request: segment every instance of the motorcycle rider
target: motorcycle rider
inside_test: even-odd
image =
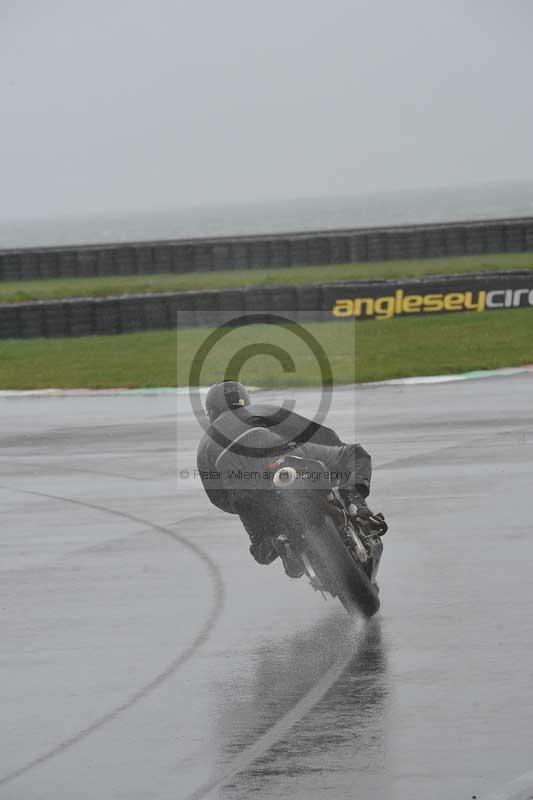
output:
[[[268,462],[286,453],[322,461],[330,475],[334,475],[350,515],[361,524],[381,527],[382,534],[386,531],[386,524],[375,516],[366,503],[371,481],[371,457],[360,444],[344,444],[332,429],[312,421],[286,408],[265,404],[252,404],[246,388],[238,381],[224,380],[211,386],[206,397],[206,412],[210,425],[198,447],[197,466],[205,490],[211,502],[222,510],[239,515],[251,541],[250,553],[259,564],[269,564],[280,555],[288,577],[302,577],[304,565],[284,535],[274,534],[284,522],[276,519],[277,508],[271,491],[260,491],[268,486],[257,478]],[[257,479],[250,486],[250,476]]]

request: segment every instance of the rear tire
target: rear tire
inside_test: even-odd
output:
[[[331,593],[338,597],[348,613],[353,613],[357,610],[369,618],[379,610],[380,604],[378,594],[379,590],[369,579],[362,565],[358,565],[343,542],[340,534],[330,516],[325,513],[321,519],[321,524],[315,528],[307,531],[306,536],[311,551],[314,556],[311,561],[320,565],[317,570],[320,574],[327,571]]]

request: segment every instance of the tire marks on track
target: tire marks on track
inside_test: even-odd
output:
[[[132,514],[82,500],[31,490],[26,490],[2,484],[0,488],[17,493],[37,496],[87,508],[116,516],[142,525],[172,539],[189,550],[203,562],[206,567],[213,590],[213,595],[210,612],[201,629],[187,649],[170,662],[165,668],[121,703],[117,705],[91,723],[23,765],[0,776],[0,787],[5,785],[64,752],[115,719],[160,686],[177,672],[206,642],[215,626],[224,606],[225,594],[224,584],[221,572],[215,561],[195,543],[168,527],[150,521]],[[198,514],[179,520],[181,524],[192,521],[199,521],[209,515]]]
[[[281,717],[254,742],[239,753],[218,775],[207,781],[187,796],[183,800],[203,800],[246,769],[278,742],[306,715],[317,705],[340,678],[358,652],[375,633],[380,619],[375,618],[364,623],[362,628],[356,631],[353,638],[347,637],[337,659],[307,693],[302,697]],[[368,678],[361,678],[361,692],[369,691]]]
[[[25,764],[0,777],[0,787],[5,785],[64,752],[101,728],[147,696],[177,672],[208,639],[223,609],[225,593],[222,575],[216,563],[196,544],[167,526],[158,524],[132,514],[82,500],[31,490],[25,490],[1,484],[0,488],[15,492],[38,496],[87,508],[120,517],[145,526],[173,539],[190,550],[206,565],[214,590],[211,611],[200,631],[189,647],[177,657],[150,681],[142,686],[122,703],[116,706],[93,722]],[[354,622],[354,637],[348,637],[336,660],[306,694],[302,697],[265,732],[228,763],[220,773],[202,784],[183,800],[203,800],[251,765],[279,741],[306,715],[316,706],[340,678],[377,621],[372,619],[356,632]],[[182,519],[180,523],[195,522],[208,518],[209,514],[199,514]]]

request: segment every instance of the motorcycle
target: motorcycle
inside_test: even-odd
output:
[[[388,529],[382,515],[375,515],[369,520],[359,519],[350,514],[337,488],[323,477],[327,474],[323,462],[296,456],[286,455],[277,459],[269,465],[272,472],[272,487],[282,508],[280,516],[284,519],[284,533],[293,549],[300,557],[313,590],[338,598],[348,613],[360,612],[367,617],[374,615],[380,607],[378,586],[376,577],[383,550],[381,537]]]

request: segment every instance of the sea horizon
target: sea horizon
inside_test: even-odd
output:
[[[533,216],[533,180],[488,183],[461,187],[399,190],[348,195],[270,200],[245,203],[211,204],[182,208],[141,211],[97,213],[26,220],[0,220],[0,249],[165,240],[225,236],[279,234],[284,233],[409,224],[417,224],[513,217]]]

